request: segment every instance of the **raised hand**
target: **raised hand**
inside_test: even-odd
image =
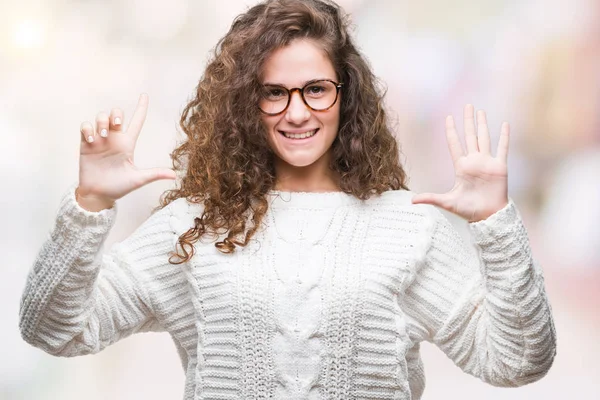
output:
[[[415,195],[412,199],[413,204],[432,204],[462,217],[470,222],[476,222],[487,218],[508,204],[507,181],[507,160],[509,140],[509,125],[505,121],[502,125],[497,152],[495,158],[491,153],[490,139],[485,112],[481,110],[477,112],[477,129],[475,125],[474,110],[473,105],[467,104],[464,110],[465,139],[467,151],[465,155],[457,133],[452,115],[446,118],[446,132],[448,144],[455,171],[455,180],[454,187],[448,192],[444,194],[424,193]]]
[[[176,179],[173,169],[157,168],[141,170],[134,165],[134,149],[146,117],[148,105],[148,98],[147,94],[141,94],[136,109],[127,130],[123,132],[123,125],[124,119],[122,110],[116,108],[112,110],[110,116],[105,113],[99,113],[96,118],[96,127],[87,121],[81,124],[81,138],[79,172],[79,185],[76,192],[77,200],[82,207],[90,211],[99,211],[103,209],[112,207],[115,201],[136,189],[147,184],[160,179]]]

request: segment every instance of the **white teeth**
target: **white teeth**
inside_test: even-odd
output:
[[[281,131],[285,137],[292,139],[302,139],[313,136],[316,133],[317,129],[314,130],[302,133],[290,133]]]

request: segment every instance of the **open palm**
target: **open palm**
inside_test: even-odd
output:
[[[462,217],[470,222],[480,221],[488,217],[508,204],[507,173],[507,161],[509,138],[509,123],[503,123],[496,156],[491,155],[490,137],[485,112],[480,110],[477,114],[477,128],[475,124],[474,107],[468,103],[464,110],[465,139],[467,152],[464,152],[456,130],[453,116],[446,117],[446,132],[448,144],[455,171],[455,180],[454,187],[446,194],[424,193],[415,195],[411,201],[415,204],[432,204]]]
[[[134,190],[151,182],[161,179],[175,179],[175,174],[172,170],[163,168],[139,169],[134,165],[134,154],[135,146],[147,114],[148,98],[147,94],[142,94],[127,130],[123,132],[123,112],[119,109],[113,109],[110,116],[100,112],[96,119],[96,129],[88,122],[84,122],[81,127],[82,138],[80,149],[79,178],[78,196],[84,199],[92,199],[97,203],[102,203],[105,207]]]

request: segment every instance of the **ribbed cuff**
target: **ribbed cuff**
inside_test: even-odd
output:
[[[505,271],[511,270],[510,276],[514,279],[515,275],[529,274],[528,270],[532,263],[530,247],[526,229],[514,203],[511,199],[506,206],[485,220],[469,224],[474,243],[478,248],[479,255],[483,262],[482,274],[488,278],[506,279]],[[502,276],[497,274],[502,272]]]
[[[108,222],[112,225],[117,211],[117,204],[115,203],[111,208],[102,210],[97,212],[89,211],[80,206],[76,199],[75,191],[79,184],[75,184],[71,186],[63,197],[59,209],[59,216],[65,212],[73,216],[74,220],[81,221],[81,224],[85,226],[94,225],[102,225]]]
[[[519,214],[513,200],[509,197],[509,201],[506,206],[493,214],[486,219],[480,221],[469,223],[468,225],[471,232],[477,238],[493,239],[499,236],[502,236],[506,230],[520,220]]]

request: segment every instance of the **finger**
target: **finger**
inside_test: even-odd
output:
[[[123,111],[119,108],[114,108],[111,110],[110,117],[110,130],[113,131],[122,131],[122,130],[124,115]]]
[[[411,200],[413,204],[428,204],[436,206],[445,209],[450,210],[451,204],[450,197],[446,194],[425,193],[421,193],[414,196]]]
[[[490,136],[485,112],[482,110],[477,111],[477,130],[478,148],[480,152],[488,155],[491,154],[490,140]]]
[[[507,122],[503,122],[501,129],[501,133],[498,145],[497,156],[495,157],[505,162],[507,162],[509,144],[510,132],[510,127]]]
[[[449,150],[454,164],[461,157],[464,155],[463,149],[458,136],[453,118],[451,115],[446,118],[446,134]]]
[[[464,119],[465,139],[467,151],[468,154],[473,153],[478,151],[477,136],[475,125],[474,112],[474,108],[472,104],[467,104],[464,109]]]
[[[169,179],[173,180],[176,179],[176,174],[172,169],[162,168],[152,168],[150,169],[140,170],[140,187],[150,183],[158,180]]]
[[[138,103],[127,131],[133,135],[137,138],[142,128],[147,114],[148,102],[149,101],[147,93],[142,93],[138,99]]]
[[[96,132],[98,132],[99,136],[105,138],[108,136],[109,124],[109,117],[105,112],[101,112],[97,114],[96,119]]]
[[[80,131],[82,138],[82,140],[90,144],[94,142],[95,138],[94,130],[93,126],[90,122],[86,121],[80,125]]]

